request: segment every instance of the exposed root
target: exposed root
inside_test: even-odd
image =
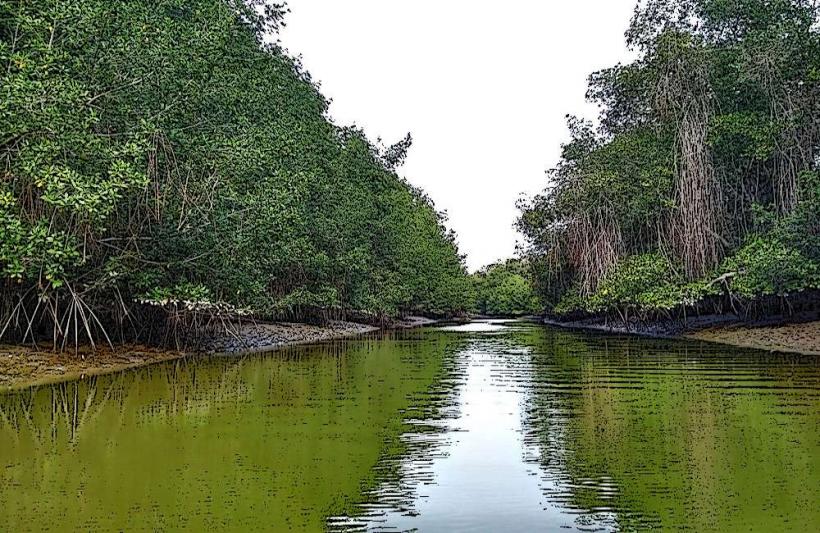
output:
[[[713,96],[699,46],[690,42],[676,42],[671,45],[678,47],[666,62],[656,90],[656,106],[663,118],[671,119],[676,127],[676,181],[675,188],[676,208],[668,223],[667,238],[674,254],[681,262],[688,278],[693,279],[703,276],[719,264],[725,253],[723,236],[725,221],[724,207],[720,186],[716,177],[707,140],[709,123],[713,113],[712,104]]]
[[[621,232],[611,209],[603,207],[590,214],[584,213],[569,226],[568,249],[570,263],[577,273],[580,284],[581,295],[588,296],[594,293],[605,276],[612,270],[623,255],[623,241]]]

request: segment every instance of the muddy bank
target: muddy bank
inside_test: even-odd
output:
[[[738,346],[772,351],[797,353],[820,356],[820,321],[768,326],[752,326],[740,324],[706,329],[684,335],[689,338]]]
[[[410,316],[400,320],[392,321],[383,328],[355,322],[333,321],[321,326],[298,323],[273,323],[261,322],[244,324],[237,335],[226,335],[208,342],[203,350],[209,353],[240,354],[269,351],[280,347],[321,342],[329,340],[353,337],[382,330],[409,329],[433,325],[440,321],[423,317]]]
[[[93,351],[87,347],[81,347],[77,354],[72,350],[61,353],[55,353],[40,351],[30,347],[12,346],[0,346],[0,391],[13,388],[22,388],[28,386],[62,381],[89,376],[116,372],[128,369],[186,357],[185,353],[138,346],[124,346],[113,351],[107,347]]]
[[[209,353],[240,354],[269,351],[277,348],[294,345],[315,343],[330,340],[356,336],[380,330],[377,327],[351,322],[334,321],[322,326],[294,323],[249,323],[242,325],[237,335],[229,335],[214,339],[207,343],[205,351]]]
[[[690,331],[694,331],[709,327],[716,327],[720,325],[734,323],[738,320],[720,316],[704,316],[685,321],[675,320],[653,321],[634,321],[627,323],[618,320],[614,321],[596,317],[578,320],[566,320],[551,318],[544,318],[543,323],[552,326],[569,329],[647,336],[651,337],[672,338],[681,337]]]
[[[816,312],[789,316],[773,316],[757,320],[745,320],[734,315],[706,315],[679,320],[672,320],[626,323],[619,321],[608,322],[599,318],[571,321],[544,319],[545,324],[564,328],[587,330],[665,338],[686,338],[770,351],[798,353],[809,355],[820,355],[820,317]]]
[[[107,347],[99,347],[95,352],[88,347],[81,347],[76,355],[72,349],[60,354],[22,346],[0,346],[0,391],[120,371],[132,368],[188,357],[194,357],[201,353],[243,354],[269,351],[288,346],[317,343],[332,340],[357,336],[381,330],[374,326],[351,322],[334,321],[323,326],[294,323],[270,323],[260,322],[243,324],[237,333],[209,340],[201,352],[189,353],[130,345],[116,347],[115,351]],[[402,329],[422,327],[433,324],[438,321],[420,317],[409,317],[391,324],[388,329]]]

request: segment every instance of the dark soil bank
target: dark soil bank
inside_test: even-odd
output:
[[[323,326],[295,323],[249,323],[242,326],[238,335],[227,335],[209,342],[206,351],[213,353],[227,353],[234,354],[266,351],[281,347],[300,344],[306,344],[359,335],[379,330],[377,327],[351,322],[333,321]]]
[[[771,351],[790,352],[811,355],[820,355],[820,316],[814,312],[789,316],[773,316],[757,320],[746,320],[734,315],[707,315],[689,318],[685,320],[674,320],[639,322],[625,324],[621,321],[606,321],[601,318],[594,318],[572,321],[545,319],[546,324],[560,327],[659,337],[678,338],[688,338]]]

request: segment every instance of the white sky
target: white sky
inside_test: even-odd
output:
[[[290,13],[281,34],[282,45],[293,55],[301,57],[304,65],[332,101],[330,113],[337,124],[357,124],[374,140],[379,136],[389,145],[411,132],[415,142],[400,173],[431,196],[439,210],[446,210],[471,270],[513,255],[519,236],[513,227],[517,214],[514,203],[521,193],[539,193],[546,185],[545,171],[558,161],[561,143],[568,139],[564,116],[569,113],[595,118],[598,111],[584,100],[587,76],[594,71],[630,59],[623,38],[636,0],[309,0],[289,0]]]

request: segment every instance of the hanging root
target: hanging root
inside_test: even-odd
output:
[[[142,300],[142,305],[153,317],[146,317],[148,322],[155,322],[160,327],[149,335],[148,341],[175,348],[180,351],[201,349],[207,346],[209,341],[221,337],[231,337],[243,345],[245,340],[241,337],[242,321],[247,318],[253,319],[250,314],[225,303],[198,302],[179,300],[166,300],[162,301]]]
[[[74,350],[78,353],[81,332],[84,332],[93,349],[96,349],[95,336],[92,331],[99,331],[113,350],[113,345],[103,324],[85,301],[82,295],[74,290],[71,286],[67,284],[69,293],[68,302],[63,313],[63,319],[56,321],[56,328],[63,324],[59,331],[63,339],[61,349],[65,349],[67,343],[73,334]]]
[[[810,159],[808,154],[812,151],[804,146],[810,137],[791,125],[796,122],[796,111],[792,101],[788,96],[778,99],[773,96],[772,113],[777,122],[786,124],[785,128],[778,139],[775,156],[775,167],[773,189],[773,195],[775,206],[779,214],[788,215],[794,211],[800,200],[800,189],[797,181],[800,173],[810,167]]]
[[[708,117],[705,113],[689,112],[680,124],[678,135],[678,146],[679,158],[677,171],[676,196],[677,208],[670,221],[670,233],[672,248],[675,253],[682,261],[685,272],[690,279],[705,275],[720,263],[724,254],[724,246],[722,237],[723,219],[723,201],[720,187],[715,176],[706,142],[708,123]]]
[[[712,115],[712,92],[699,47],[695,43],[674,44],[685,47],[664,65],[665,69],[656,88],[656,106],[662,117],[673,122],[676,128],[676,175],[675,194],[677,207],[668,222],[666,238],[673,253],[683,264],[686,275],[691,279],[703,276],[717,266],[723,258],[725,250],[723,235],[725,222],[724,205],[720,186],[717,180],[707,141],[709,123]]]
[[[134,306],[127,305],[119,291],[99,293],[87,288],[80,291],[75,284],[66,283],[59,291],[43,290],[33,286],[22,292],[15,293],[8,286],[0,289],[0,340],[22,344],[29,343],[39,350],[39,343],[50,337],[51,349],[55,351],[73,350],[78,355],[82,346],[88,345],[94,352],[102,340],[113,350],[114,346],[108,331],[116,331],[123,341],[146,342],[159,344],[182,350],[202,348],[207,341],[216,337],[232,337],[241,343],[242,320],[253,320],[249,313],[225,303],[195,302],[178,300],[144,301]]]
[[[4,300],[17,302],[12,306],[0,310],[0,340],[8,340],[24,344],[30,342],[35,348],[39,348],[38,341],[42,341],[49,328],[51,329],[52,349],[64,351],[67,347],[73,345],[75,353],[79,352],[80,344],[90,343],[92,348],[96,349],[96,340],[103,338],[112,349],[113,345],[102,321],[86,300],[87,295],[74,289],[70,284],[66,284],[66,293],[61,297],[57,291],[37,290],[32,286],[25,292],[14,295],[7,292],[3,296]]]
[[[580,291],[583,296],[588,296],[594,293],[603,279],[615,266],[623,254],[623,245],[622,234],[611,209],[603,207],[592,213],[585,213],[570,225],[568,239],[568,252],[570,263],[577,273],[580,284]]]
[[[799,126],[801,113],[806,112],[808,102],[803,99],[807,96],[799,89],[790,87],[788,81],[784,79],[780,57],[781,52],[778,45],[767,44],[755,48],[755,53],[746,55],[745,60],[754,79],[762,87],[770,102],[770,118],[777,125],[782,128],[776,140],[772,186],[772,198],[778,214],[787,215],[794,211],[800,200],[800,189],[798,185],[798,178],[801,172],[811,167],[812,161],[812,132],[803,127]]]

